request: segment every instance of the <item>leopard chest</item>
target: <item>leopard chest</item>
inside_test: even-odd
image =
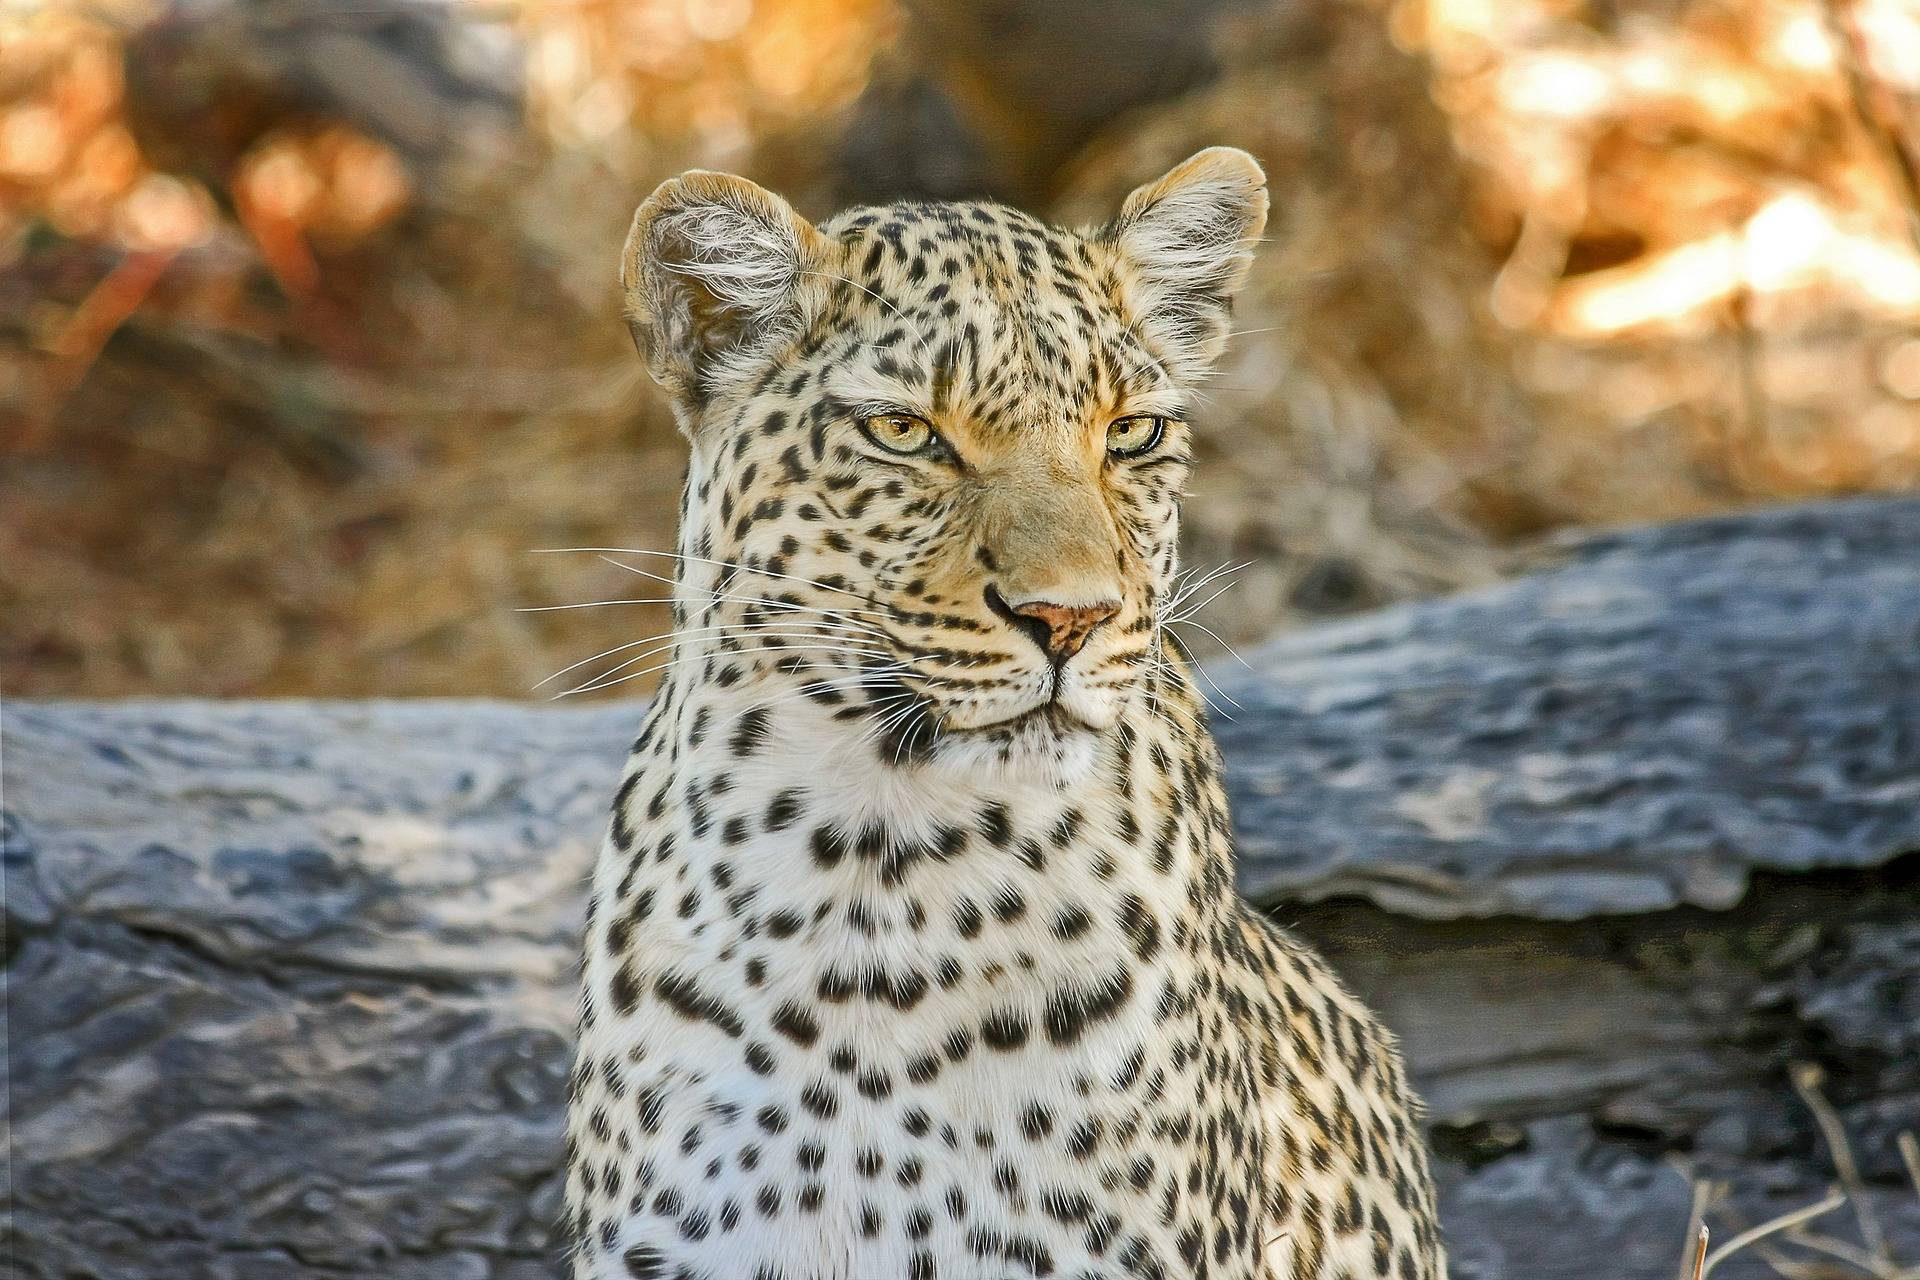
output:
[[[588,988],[599,1008],[584,1035],[580,1140],[606,1153],[593,1176],[623,1207],[616,1234],[679,1264],[805,1255],[814,1274],[914,1274],[914,1257],[975,1258],[982,1276],[1020,1275],[1025,1257],[1044,1269],[1161,1255],[1170,1247],[1161,1207],[1183,1177],[1200,1087],[1192,958],[1175,945],[1173,912],[1153,883],[1115,869],[1096,875],[1097,851],[1068,844],[1035,859],[993,832],[943,836],[937,828],[912,841],[800,829],[695,854],[686,864],[651,863],[614,881],[588,957]],[[689,867],[724,865],[723,885]]]

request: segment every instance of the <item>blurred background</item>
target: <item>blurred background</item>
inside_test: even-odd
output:
[[[570,662],[666,625],[651,606],[526,610],[658,593],[591,554],[535,555],[547,547],[668,547],[684,451],[618,320],[615,256],[632,208],[659,179],[696,164],[745,172],[819,218],[850,202],[992,194],[1070,223],[1104,218],[1125,191],[1205,144],[1245,146],[1272,175],[1275,214],[1209,404],[1187,521],[1190,564],[1252,562],[1201,619],[1230,641],[1509,573],[1552,532],[1835,494],[1920,487],[1920,0],[96,0],[0,1],[0,687],[29,695],[488,695],[518,697]]]

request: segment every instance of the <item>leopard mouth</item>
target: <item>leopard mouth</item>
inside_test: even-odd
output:
[[[1092,727],[1062,704],[1056,694],[1045,702],[997,721],[950,732],[978,736],[1009,736],[1031,728],[1043,727],[1057,734],[1090,731]]]
[[[985,724],[961,726],[951,723],[941,712],[937,703],[902,680],[875,687],[872,705],[880,707],[884,728],[875,743],[883,757],[904,764],[925,763],[942,741],[1009,742],[1033,733],[1059,739],[1094,731],[1094,727],[1072,712],[1060,699],[1058,688],[1044,701],[1019,712]]]

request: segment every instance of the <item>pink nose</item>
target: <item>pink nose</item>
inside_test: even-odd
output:
[[[1090,605],[1070,606],[1040,600],[1009,606],[1013,614],[1037,624],[1025,627],[1054,663],[1064,663],[1081,650],[1092,631],[1120,611],[1117,604],[1104,602]]]

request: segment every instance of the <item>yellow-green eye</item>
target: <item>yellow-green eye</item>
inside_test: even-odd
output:
[[[1107,430],[1106,448],[1110,456],[1124,458],[1137,456],[1146,452],[1160,442],[1167,420],[1161,416],[1143,414],[1120,418],[1111,423]]]
[[[934,438],[933,429],[925,420],[909,414],[884,414],[865,418],[859,423],[867,436],[882,448],[898,454],[914,454],[925,448]]]

